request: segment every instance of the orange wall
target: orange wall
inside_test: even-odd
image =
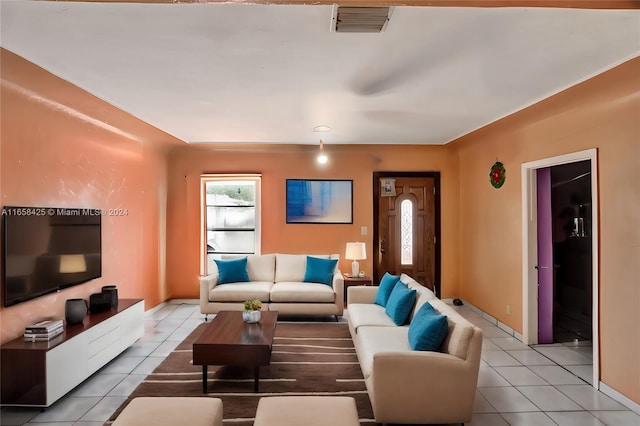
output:
[[[169,171],[168,247],[167,277],[169,291],[172,297],[188,298],[199,297],[200,250],[200,174],[205,173],[262,173],[262,253],[338,253],[342,256],[339,266],[342,271],[349,271],[351,262],[344,259],[345,242],[350,241],[365,241],[368,253],[366,260],[360,261],[361,269],[368,274],[372,274],[373,192],[373,171],[441,171],[442,213],[442,289],[444,297],[457,296],[458,270],[458,193],[457,160],[452,150],[442,146],[331,146],[324,144],[331,161],[322,167],[315,160],[318,147],[296,146],[187,147],[175,149],[171,155]],[[354,179],[354,224],[348,225],[285,224],[285,182],[287,178]],[[362,236],[359,231],[363,225],[367,227],[368,235]]]
[[[104,216],[102,223],[102,277],[60,292],[7,308],[0,308],[0,341],[5,342],[22,334],[25,325],[46,317],[64,318],[64,300],[75,297],[89,298],[90,293],[99,292],[102,285],[117,284],[120,298],[144,298],[148,309],[166,300],[164,249],[166,223],[167,161],[168,142],[180,143],[173,138],[109,105],[3,49],[1,53],[2,81],[0,192],[3,206],[12,205],[64,207],[118,208],[126,209],[127,216]]]
[[[372,172],[377,171],[441,171],[442,216],[442,297],[462,297],[521,332],[522,328],[520,181],[521,163],[595,147],[599,149],[601,362],[603,382],[640,404],[640,336],[636,325],[640,322],[639,252],[640,240],[640,146],[640,62],[639,58],[445,146],[326,146],[332,162],[321,169],[315,163],[316,146],[182,146],[181,142],[38,68],[1,48],[2,90],[0,165],[0,192],[3,205],[91,206],[105,209],[119,207],[128,209],[128,216],[103,218],[103,278],[0,311],[1,343],[21,334],[24,325],[46,316],[62,317],[65,298],[89,296],[103,285],[117,283],[121,297],[144,297],[148,309],[169,298],[198,297],[200,214],[200,173],[258,172],[263,174],[263,252],[314,253],[339,252],[344,258],[344,242],[358,240],[367,242],[368,258],[360,264],[367,273],[372,273]],[[341,178],[354,180],[354,225],[287,225],[284,218],[285,178]],[[507,183],[498,191],[488,184],[489,166],[498,159],[507,167]],[[369,235],[360,237],[360,226],[368,227]],[[342,260],[339,267],[348,271],[350,262]],[[511,304],[511,316],[505,315],[505,304]]]
[[[601,381],[640,404],[640,308],[640,226],[640,128],[640,59],[636,58],[616,68],[458,140],[450,145],[459,152],[460,191],[460,296],[518,331],[522,331],[522,276],[521,164],[527,162],[597,147],[600,200],[600,293]],[[488,182],[489,167],[497,160],[504,162],[508,176],[503,188],[496,190]],[[511,316],[506,315],[506,304],[511,304]]]

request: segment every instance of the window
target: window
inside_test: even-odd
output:
[[[203,239],[202,243],[203,259],[201,273],[207,274],[214,259],[219,259],[226,255],[233,256],[239,256],[260,253],[260,175],[204,175],[201,179],[202,189],[203,219]]]
[[[401,202],[401,265],[412,265],[413,263],[413,205],[412,201],[406,199]]]

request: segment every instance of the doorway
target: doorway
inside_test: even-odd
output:
[[[373,282],[378,282],[386,271],[397,276],[404,273],[410,276],[440,297],[440,206],[439,197],[440,187],[439,172],[374,172],[373,179],[374,218],[373,243]]]
[[[591,199],[591,161],[580,161],[537,169],[536,175],[537,185],[538,264],[536,266],[538,273],[538,332],[538,343],[543,344],[592,341],[592,304]]]
[[[590,331],[592,343],[593,369],[593,386],[599,388],[599,339],[598,330],[599,316],[598,289],[599,285],[598,274],[598,198],[597,175],[597,149],[593,149],[527,163],[522,165],[523,279],[523,340],[526,345],[539,344],[539,331],[538,268],[539,263],[538,204],[538,170],[566,165],[574,165],[567,168],[557,168],[556,188],[569,185],[568,181],[588,179],[590,205],[585,199],[584,189],[576,196],[567,198],[569,203],[576,202],[576,206],[565,206],[573,209],[575,213],[560,211],[553,220],[557,222],[556,229],[560,234],[554,242],[560,242],[562,232],[581,236],[575,240],[580,247],[569,247],[573,253],[576,263],[585,263],[584,258],[585,251],[589,253],[590,264],[580,273],[591,276],[589,289],[582,288],[578,294],[576,287],[584,287],[585,277],[581,277],[579,285],[574,282],[568,285],[566,279],[560,295],[556,286],[556,302],[574,305],[583,315],[585,310],[590,310],[591,322]],[[564,178],[562,173],[583,167],[582,172],[571,178]],[[581,333],[588,337],[589,332],[585,332],[583,325]],[[583,227],[586,219],[590,230]],[[570,265],[565,262],[565,273]],[[553,258],[553,265],[560,259]],[[572,217],[567,217],[571,213]]]
[[[554,223],[553,236],[553,247],[555,268],[553,317],[554,321],[553,343],[592,340],[592,299],[591,206],[590,161],[582,161],[551,167],[551,187],[552,215]]]

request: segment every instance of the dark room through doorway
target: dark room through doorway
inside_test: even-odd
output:
[[[591,165],[590,161],[581,161],[550,167],[550,180],[553,264],[553,343],[575,342],[592,340],[592,234]]]

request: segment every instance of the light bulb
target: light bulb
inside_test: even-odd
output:
[[[326,164],[328,160],[328,156],[324,153],[323,147],[324,149],[324,144],[322,139],[320,139],[320,151],[317,158],[318,163],[322,164]]]

